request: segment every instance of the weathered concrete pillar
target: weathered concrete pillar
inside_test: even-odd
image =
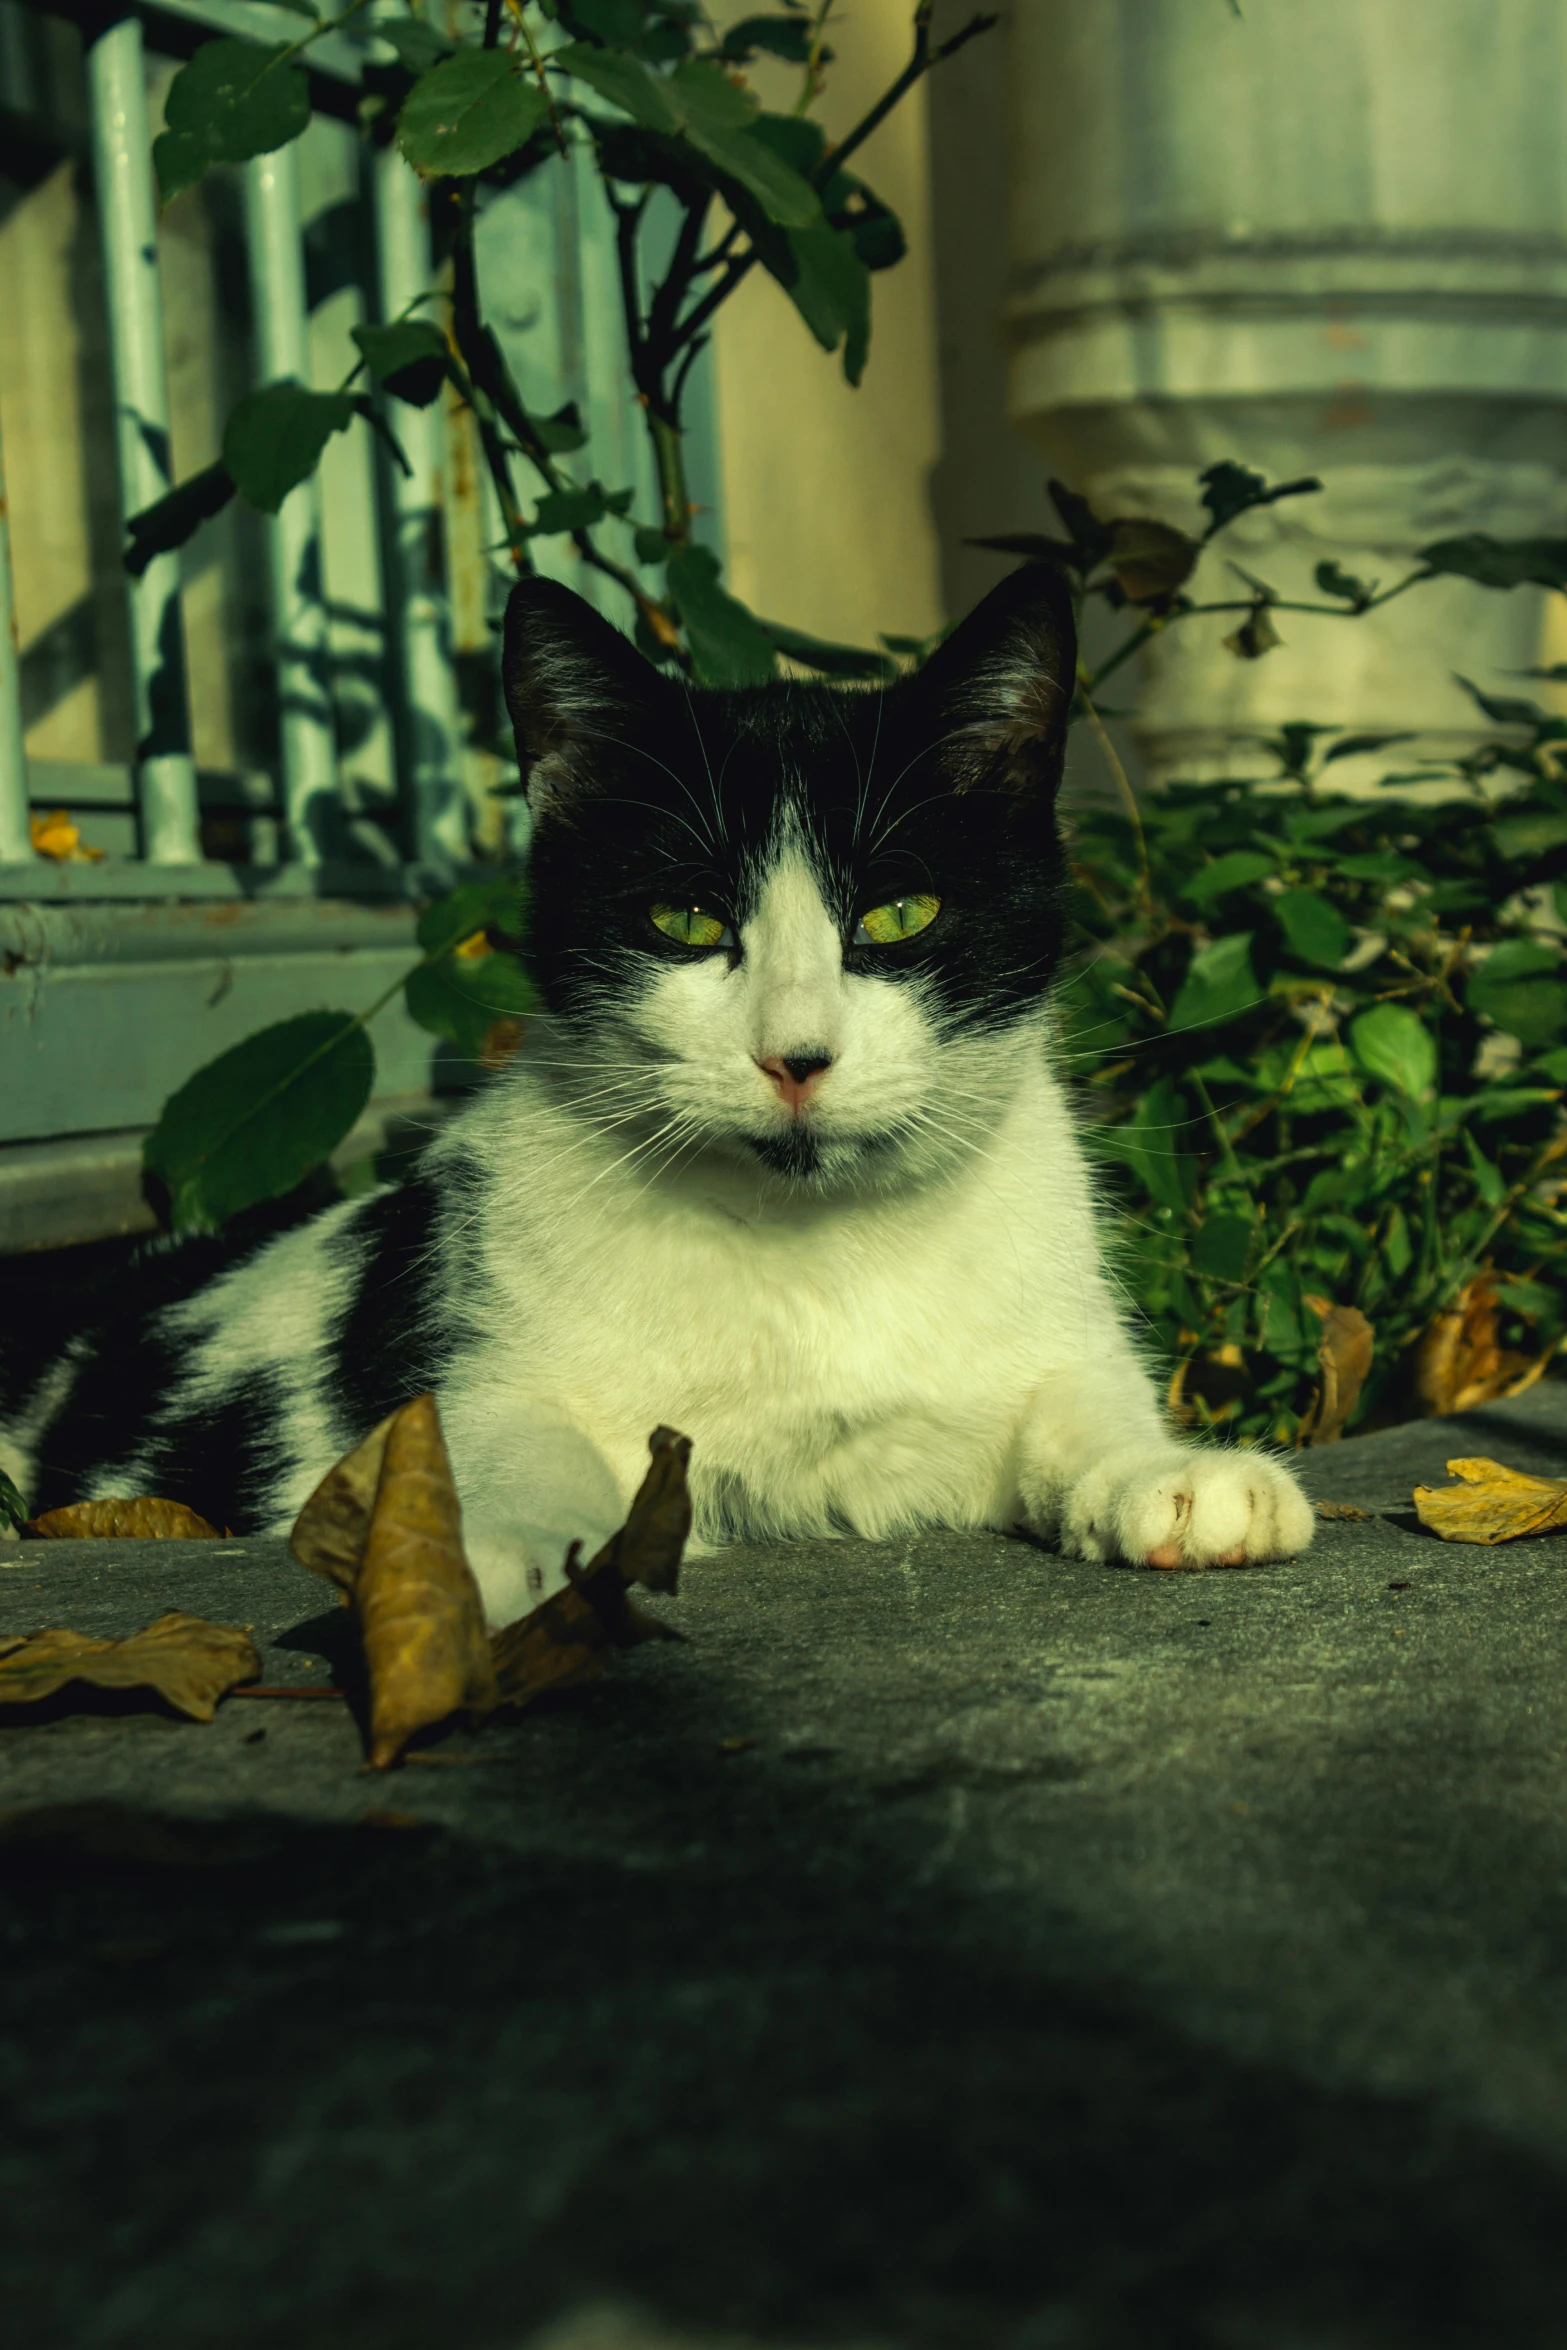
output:
[[[1307,594],[1322,558],[1389,583],[1424,543],[1476,529],[1500,536],[1567,533],[1567,9],[1557,0],[1253,0],[1237,15],[1220,0],[1017,0],[1011,24],[1013,283],[1008,315],[1010,415],[1103,513],[1151,513],[1195,525],[1194,472],[1229,457],[1279,478],[1316,471],[1328,490],[1248,517],[1220,544],[1286,594]],[[1251,739],[1295,718],[1370,730],[1415,730],[1432,753],[1472,741],[1479,721],[1451,671],[1488,683],[1540,659],[1545,598],[1444,580],[1359,621],[1282,617],[1283,647],[1250,664],[1222,650],[1223,626],[1199,619],[1173,631],[1145,657],[1137,730],[1153,776],[1258,772]],[[1199,581],[1211,594],[1231,582],[1215,552]]]

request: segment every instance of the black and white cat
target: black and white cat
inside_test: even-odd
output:
[[[594,1548],[620,1522],[660,1421],[692,1436],[697,1539],[1020,1525],[1087,1558],[1201,1566],[1293,1554],[1310,1542],[1313,1516],[1287,1468],[1258,1450],[1186,1445],[1170,1432],[1099,1255],[1091,1184],[1052,1057],[1050,986],[1063,946],[1063,864],[1055,813],[1075,656],[1070,600],[1055,573],[1035,567],[1006,580],[916,675],[880,692],[796,684],[694,694],[655,671],[581,600],[547,580],[519,585],[507,613],[506,686],[534,815],[534,961],[547,1004],[518,1059],[441,1132],[412,1183],[330,1210],[235,1262],[211,1242],[152,1250],[107,1315],[0,1407],[0,1458],[35,1508],[109,1494],[164,1493],[239,1531],[284,1530],[324,1470],[400,1401],[434,1387],[463,1505],[467,1543],[492,1621],[510,1620],[558,1584],[568,1543]]]

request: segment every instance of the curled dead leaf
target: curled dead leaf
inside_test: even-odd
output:
[[[493,1638],[492,1648],[501,1703],[521,1708],[545,1693],[585,1681],[602,1672],[609,1648],[682,1637],[673,1628],[642,1609],[629,1597],[628,1585],[636,1581],[653,1590],[673,1592],[692,1517],[687,1473],[692,1442],[676,1432],[660,1426],[650,1438],[650,1465],[624,1525],[584,1569],[577,1564],[575,1549],[567,1564],[569,1586]]]
[[[1374,1356],[1375,1333],[1372,1323],[1355,1307],[1336,1305],[1326,1297],[1307,1295],[1302,1302],[1322,1320],[1322,1336],[1316,1356],[1323,1379],[1301,1423],[1296,1444],[1316,1446],[1338,1441],[1370,1372]]]
[[[1511,1469],[1488,1457],[1453,1459],[1446,1463],[1449,1474],[1462,1481],[1453,1487],[1416,1487],[1413,1498],[1419,1520],[1447,1541],[1486,1545],[1567,1529],[1567,1480],[1537,1478]]]
[[[218,1700],[239,1684],[259,1678],[262,1662],[247,1632],[172,1610],[139,1633],[121,1640],[96,1639],[65,1629],[44,1630],[32,1635],[0,1639],[0,1705],[38,1704],[74,1682],[105,1690],[150,1689],[191,1720],[211,1722]]]
[[[289,1537],[299,1562],[334,1581],[350,1595],[363,1645],[369,1692],[369,1757],[373,1769],[396,1762],[410,1738],[457,1713],[482,1714],[493,1708],[496,1694],[480,1596],[462,1546],[460,1510],[433,1395],[425,1394],[394,1413],[328,1474],[307,1502]]]
[[[395,1415],[388,1433],[366,1544],[352,1594],[365,1651],[370,1690],[370,1764],[387,1768],[414,1733],[459,1711],[481,1714],[494,1707],[496,1692],[480,1596],[462,1546],[459,1505],[433,1396],[422,1396]]]
[[[1160,602],[1174,594],[1190,576],[1200,552],[1197,543],[1175,527],[1147,518],[1128,517],[1112,522],[1109,564],[1127,601],[1136,604]]]
[[[1493,1274],[1484,1271],[1467,1281],[1449,1310],[1435,1317],[1422,1338],[1416,1354],[1415,1385],[1423,1407],[1429,1416],[1446,1416],[1522,1393],[1544,1374],[1548,1355],[1532,1358],[1503,1348],[1500,1337],[1500,1311]]]
[[[692,1516],[687,1473],[690,1440],[662,1427],[650,1439],[651,1464],[623,1526],[585,1568],[574,1551],[566,1564],[568,1586],[518,1622],[487,1639],[481,1601],[461,1543],[460,1512],[432,1395],[395,1412],[328,1473],[307,1502],[291,1532],[290,1548],[302,1564],[333,1581],[349,1597],[359,1625],[370,1689],[370,1763],[378,1769],[398,1760],[411,1737],[459,1712],[481,1716],[498,1703],[516,1706],[598,1675],[612,1647],[679,1635],[635,1606],[628,1584],[673,1592]]]
[[[221,1539],[220,1530],[187,1505],[161,1498],[111,1498],[63,1506],[24,1523],[20,1530],[23,1538]]]
[[[352,1595],[367,1540],[389,1434],[396,1416],[390,1414],[356,1447],[331,1469],[308,1498],[291,1531],[288,1546],[300,1564],[334,1582],[346,1594]]]
[[[1367,1522],[1373,1514],[1352,1504],[1319,1500],[1314,1505],[1315,1514],[1323,1520]]]

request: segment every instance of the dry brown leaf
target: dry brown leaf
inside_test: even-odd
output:
[[[1337,1305],[1325,1297],[1307,1294],[1302,1302],[1320,1317],[1324,1329],[1316,1356],[1323,1380],[1301,1424],[1296,1444],[1316,1446],[1338,1441],[1369,1374],[1374,1356],[1374,1327],[1355,1307]]]
[[[498,1702],[519,1705],[598,1675],[611,1647],[680,1635],[636,1607],[626,1592],[629,1582],[673,1591],[692,1513],[686,1477],[690,1440],[662,1427],[650,1438],[651,1465],[623,1526],[585,1569],[567,1559],[568,1587],[487,1642],[481,1602],[461,1545],[460,1514],[433,1397],[425,1396],[392,1415],[324,1478],[302,1510],[289,1539],[295,1557],[347,1593],[359,1621],[370,1693],[370,1762],[382,1768],[398,1759],[411,1736],[459,1712],[482,1715]]]
[[[352,1595],[364,1646],[370,1693],[370,1765],[387,1768],[415,1733],[460,1711],[483,1714],[496,1704],[496,1692],[480,1594],[463,1550],[459,1505],[433,1395],[426,1394],[394,1415],[387,1437],[366,1544]]]
[[[327,1473],[307,1500],[290,1533],[289,1548],[301,1565],[333,1581],[345,1593],[352,1595],[363,1557],[390,1431],[398,1415],[393,1412]]]
[[[1567,1480],[1537,1478],[1509,1468],[1493,1459],[1483,1457],[1448,1460],[1447,1472],[1463,1482],[1453,1487],[1416,1487],[1413,1498],[1420,1521],[1447,1541],[1487,1545],[1567,1528]]]
[[[1326,1520],[1367,1521],[1373,1514],[1353,1505],[1320,1500],[1314,1504],[1315,1515]]]
[[[1499,1331],[1499,1311],[1493,1276],[1487,1271],[1467,1281],[1450,1310],[1435,1317],[1422,1338],[1416,1355],[1415,1382],[1419,1398],[1429,1416],[1446,1416],[1524,1392],[1545,1372],[1548,1355],[1533,1358],[1502,1348]]]
[[[221,1531],[183,1503],[150,1497],[146,1498],[112,1498],[63,1506],[25,1523],[20,1530],[23,1538],[222,1539]]]
[[[188,1719],[211,1722],[218,1701],[238,1684],[259,1678],[262,1662],[247,1632],[172,1610],[139,1633],[121,1640],[101,1640],[58,1628],[0,1642],[0,1704],[36,1704],[77,1681],[105,1690],[151,1689]]]
[[[651,1589],[673,1592],[692,1517],[687,1472],[692,1443],[674,1431],[660,1426],[650,1438],[651,1463],[623,1526],[585,1568],[577,1566],[575,1546],[566,1566],[571,1583],[524,1618],[493,1636],[492,1649],[501,1703],[518,1708],[545,1694],[595,1677],[603,1670],[609,1648],[681,1635],[631,1601],[626,1586],[636,1581]]]

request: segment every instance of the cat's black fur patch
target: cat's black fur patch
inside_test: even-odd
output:
[[[451,1211],[471,1212],[464,1182],[449,1183],[444,1193],[422,1171],[399,1187],[374,1196],[328,1243],[333,1255],[354,1265],[353,1288],[330,1342],[332,1398],[344,1450],[354,1445],[393,1410],[436,1384],[452,1352],[454,1300],[442,1249],[443,1223]]]
[[[580,599],[547,579],[520,583],[508,607],[506,681],[524,771],[534,778],[532,962],[552,1011],[592,1023],[646,960],[688,959],[700,951],[668,939],[650,920],[653,901],[702,906],[738,932],[750,914],[785,812],[841,926],[846,970],[922,979],[948,1032],[1001,1026],[1036,1009],[1059,963],[1065,936],[1065,868],[1054,814],[1076,658],[1071,598],[1058,573],[1037,566],[1008,580],[918,673],[877,691],[783,682],[754,690],[692,693],[658,674]],[[926,931],[893,946],[855,947],[854,924],[866,907],[925,891],[941,898],[941,913]]]
[[[145,1465],[140,1491],[187,1503],[215,1523],[246,1531],[262,1504],[275,1461],[277,1400],[265,1381],[251,1385],[236,1405],[185,1415],[160,1430],[154,1426],[176,1387],[182,1367],[181,1351],[160,1321],[165,1310],[194,1296],[219,1274],[244,1263],[265,1240],[236,1244],[203,1238],[153,1244],[105,1289],[98,1307],[70,1344],[75,1376],[62,1407],[40,1435],[29,1504],[36,1515],[81,1499],[104,1464],[135,1458]]]

